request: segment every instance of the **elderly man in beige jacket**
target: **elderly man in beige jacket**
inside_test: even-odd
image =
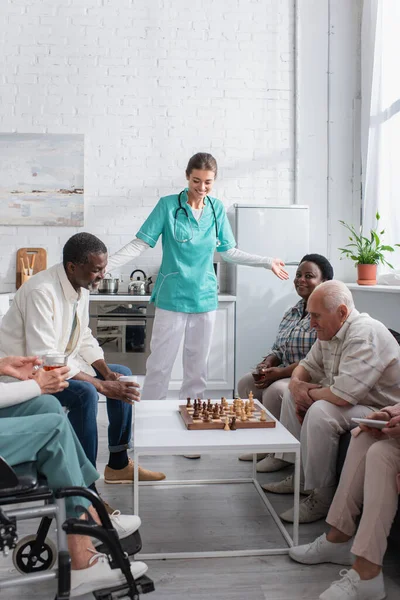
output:
[[[351,418],[363,417],[386,406],[392,406],[400,402],[400,346],[385,326],[365,313],[359,313],[355,308],[351,293],[344,283],[333,280],[318,285],[308,300],[308,308],[311,318],[310,325],[317,331],[317,340],[306,357],[293,372],[288,392],[282,400],[281,423],[301,441],[303,475],[302,484],[310,493],[300,505],[300,522],[311,522],[326,517],[336,489],[336,464],[340,435],[355,426]],[[263,485],[264,490],[275,493],[293,493],[293,479],[291,475],[282,481]],[[293,522],[293,508],[280,515],[283,520]],[[284,455],[282,466],[287,466],[290,457]],[[276,457],[270,461],[281,460]]]

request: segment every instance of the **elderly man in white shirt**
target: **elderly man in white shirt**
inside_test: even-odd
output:
[[[1,322],[0,331],[0,356],[12,355],[43,355],[56,351],[68,354],[68,365],[70,369],[69,387],[56,395],[62,405],[68,407],[68,417],[87,456],[92,464],[96,465],[98,440],[96,419],[97,415],[98,394],[102,392],[107,398],[109,458],[105,471],[105,483],[133,483],[133,463],[127,453],[131,438],[132,404],[141,397],[136,383],[118,381],[121,375],[130,375],[131,371],[123,365],[106,365],[103,351],[89,329],[89,288],[95,288],[103,278],[107,263],[107,248],[98,238],[88,233],[79,233],[69,239],[63,248],[63,262],[35,275],[18,290],[11,306]],[[139,468],[140,480],[164,479],[164,474]]]
[[[288,391],[282,401],[281,422],[301,443],[304,489],[311,492],[300,505],[300,522],[311,522],[326,517],[336,489],[336,464],[340,435],[354,427],[353,417],[363,418],[375,411],[400,402],[400,348],[393,336],[382,323],[355,309],[351,293],[345,284],[334,280],[320,284],[311,295],[308,302],[308,309],[311,318],[310,325],[317,331],[317,340],[306,357],[293,372]],[[281,482],[266,484],[262,486],[266,491],[276,493],[293,493],[293,477],[289,476]],[[276,457],[271,459],[271,470],[277,470],[276,461],[282,469],[289,464]],[[293,508],[280,515],[283,520],[293,522]]]

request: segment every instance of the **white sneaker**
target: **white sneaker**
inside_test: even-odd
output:
[[[126,578],[120,569],[111,569],[107,558],[105,554],[94,553],[89,562],[89,568],[78,570],[71,570],[71,588],[70,597],[77,597],[94,591],[116,586],[120,585],[126,582]],[[145,563],[138,561],[133,561],[131,564],[131,572],[135,580],[145,574],[148,568]],[[97,560],[96,564],[92,563]]]
[[[287,477],[283,480],[276,482],[272,482],[260,485],[264,490],[271,493],[280,494],[294,494],[294,479],[293,474]],[[304,485],[300,484],[300,493],[303,495],[307,495],[311,493],[311,491],[307,492],[304,489]]]
[[[245,454],[240,456],[239,455],[239,460],[242,461],[252,461],[253,459],[253,454]],[[256,459],[257,461],[263,459],[268,456],[269,456],[269,454],[263,453],[259,453],[256,455]]]
[[[309,544],[297,546],[289,548],[289,555],[294,561],[305,564],[309,564],[332,563],[346,565],[352,565],[355,556],[351,554],[352,539],[343,543],[332,543],[326,539],[325,533]]]
[[[325,488],[330,492],[323,492],[321,487],[320,490],[313,490],[309,496],[299,504],[299,523],[310,523],[324,518],[327,516],[334,493],[334,488]],[[294,508],[291,508],[280,515],[280,518],[284,521],[293,523],[294,519]]]
[[[386,596],[382,571],[378,576],[370,580],[361,580],[357,572],[353,569],[349,570],[343,569],[339,574],[343,579],[333,582],[329,588],[319,596],[320,600],[383,600]]]
[[[291,466],[292,463],[290,463],[284,460],[280,459],[274,457],[274,454],[268,454],[265,458],[259,461],[256,468],[257,472],[274,472],[285,468]]]
[[[109,515],[112,525],[116,531],[118,535],[119,539],[123,539],[131,535],[138,530],[141,524],[141,518],[135,515],[125,515],[121,514],[119,510],[115,510],[111,515]],[[93,538],[93,543],[95,547],[101,545],[103,542],[98,539]]]

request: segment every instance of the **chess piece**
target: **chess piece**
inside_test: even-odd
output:
[[[219,411],[218,404],[215,404],[213,408],[213,413],[212,418],[216,420],[217,419],[219,419]]]
[[[207,410],[210,411],[212,410],[211,399],[208,399],[207,402]]]
[[[225,421],[224,431],[230,431],[229,422],[229,418],[230,417],[226,416]]]
[[[233,416],[230,424],[230,430],[236,430],[236,416]]]
[[[187,401],[186,408],[191,408],[192,406],[191,402],[191,398],[189,397],[188,396]]]
[[[254,397],[254,395],[252,391],[250,391],[248,395],[248,398],[250,402],[253,401]]]
[[[242,409],[241,416],[241,420],[244,422],[248,420],[247,414],[246,413],[244,409]]]
[[[260,419],[261,422],[265,422],[267,420],[267,416],[265,410],[261,410]]]
[[[197,404],[196,405],[194,409],[193,415],[193,419],[195,419],[199,418],[200,414],[199,412],[199,408]]]
[[[203,410],[203,421],[205,422],[209,422],[209,413],[206,409],[204,412]]]

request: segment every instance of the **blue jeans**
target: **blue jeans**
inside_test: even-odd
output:
[[[62,405],[68,408],[68,417],[88,459],[96,467],[96,462],[98,446],[97,416],[98,402],[98,392],[93,384],[89,382],[70,379],[68,388],[61,392],[54,395]],[[132,411],[132,406],[123,401],[107,398],[107,410],[109,423],[108,432],[108,440],[110,453],[123,451],[131,447]],[[123,365],[109,364],[110,369],[123,375],[132,375],[131,370]],[[101,374],[96,371],[96,378],[104,380]]]

